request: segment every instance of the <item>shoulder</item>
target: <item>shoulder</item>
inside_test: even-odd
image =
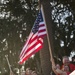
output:
[[[70,70],[73,71],[75,70],[75,65],[73,64],[69,64]]]
[[[70,62],[69,66],[73,66],[74,68],[75,65],[71,63]]]

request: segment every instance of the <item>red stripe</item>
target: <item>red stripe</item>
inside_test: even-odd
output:
[[[38,31],[39,33],[47,31],[45,30],[47,29],[43,29]]]
[[[23,56],[21,58],[24,57],[27,52],[29,52],[33,48],[39,44],[40,43],[42,44],[42,42],[39,39],[38,42],[35,43],[34,45],[33,45],[25,51],[25,50],[22,53]],[[37,39],[37,36],[33,39],[32,40],[30,39],[30,40],[28,44],[30,44],[35,41],[34,40],[36,40]],[[38,42],[40,42],[38,43]],[[26,48],[25,48],[26,49]],[[38,49],[39,49],[39,48]]]
[[[23,48],[25,49],[21,51],[21,53],[20,53],[20,58],[25,51],[26,47],[25,47],[27,43],[27,46],[28,46],[27,42],[29,43],[28,41],[30,41],[32,37],[32,36],[31,37],[32,33],[30,35],[29,38],[27,40]],[[24,47],[25,47],[25,48]]]
[[[29,48],[28,49],[26,52],[26,53],[30,51],[31,49],[35,48],[38,44],[38,42],[37,42]]]
[[[34,42],[37,38],[37,35],[36,37],[32,39],[29,41],[30,43]]]
[[[26,48],[30,42],[30,41],[33,35],[28,38],[28,40],[26,42],[23,48],[24,48],[24,50],[22,50],[22,52],[21,52],[20,57],[25,53]],[[27,44],[27,46],[26,46],[26,44],[27,42],[29,43]],[[33,34],[31,33],[30,35]],[[30,38],[30,39],[29,38]],[[29,41],[29,42],[28,42]],[[25,46],[26,46],[26,47]],[[25,47],[25,48],[24,47]]]
[[[39,24],[39,27],[44,27],[46,25],[44,24]]]
[[[25,61],[32,55],[39,51],[42,47],[41,45],[40,47],[39,47],[34,51],[24,58],[23,59],[23,60],[19,62],[21,64]]]
[[[29,52],[30,50],[34,48],[39,44],[41,44],[41,46],[43,42],[38,39],[38,41],[30,47],[28,49],[25,53]]]
[[[25,49],[20,57],[20,58],[24,57],[24,56],[31,48],[36,47],[34,46],[38,44],[35,43],[34,45],[27,49],[25,47]],[[33,41],[33,39],[29,41],[27,48],[29,45],[30,44],[35,40],[36,40],[36,36]]]
[[[37,43],[35,43],[25,51],[25,49],[22,55],[22,57],[33,48],[38,45],[38,41],[35,42]],[[30,43],[31,45],[33,41],[34,43],[34,40],[38,39],[36,37],[32,40],[30,40],[28,45],[28,47]]]
[[[26,56],[24,55],[26,54],[32,49],[36,47],[40,42],[41,46],[43,42],[39,40],[36,42],[36,43],[29,48],[28,48],[26,52],[25,51],[22,57]],[[34,52],[36,50],[35,48]],[[38,48],[37,47],[37,49],[38,49]]]

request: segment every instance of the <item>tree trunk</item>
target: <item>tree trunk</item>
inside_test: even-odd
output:
[[[51,69],[50,55],[50,52],[47,39],[46,37],[44,40],[44,45],[41,51],[40,52],[40,58],[42,70],[43,75],[50,75]],[[52,30],[52,24],[51,13],[50,0],[42,0],[41,3],[43,6],[44,14],[47,27],[48,31],[49,38],[50,46],[53,53],[54,48],[53,50],[53,42],[52,37],[53,39]]]
[[[50,71],[51,69],[50,64],[51,66],[50,61],[50,57],[48,45],[47,39],[45,37],[44,42],[44,46],[43,44],[44,48],[43,46],[42,50],[40,50],[40,58],[42,71],[43,75],[50,75]]]

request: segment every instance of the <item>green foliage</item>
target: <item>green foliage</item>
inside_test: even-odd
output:
[[[75,50],[74,43],[75,45],[74,39],[75,41],[75,28],[74,30],[75,26],[75,14],[73,12],[75,11],[72,7],[75,5],[71,6],[73,2],[75,3],[74,1],[66,0],[67,1],[58,0],[57,1],[53,1],[53,5],[51,2],[52,8],[52,18],[54,23],[53,30],[54,36],[54,40],[55,54],[59,57],[63,57],[61,56],[68,55],[69,56],[71,51]],[[57,43],[58,41],[58,45]]]
[[[11,1],[7,0],[9,1],[5,3],[2,3],[0,6],[1,6],[0,8],[2,17],[1,15],[0,18],[0,67],[1,65],[0,71],[2,75],[3,73],[8,72],[9,74],[9,69],[8,64],[6,60],[5,55],[8,55],[8,58],[11,65],[12,70],[15,71],[16,68],[20,69],[21,67],[18,63],[19,59],[19,55],[26,40],[28,35],[29,35],[31,29],[35,18],[37,14],[36,15],[37,11],[36,8],[31,10],[28,8],[28,4],[26,2],[22,2],[19,0],[12,0],[14,1],[10,0]]]

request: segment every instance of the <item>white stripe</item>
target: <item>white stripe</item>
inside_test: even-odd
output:
[[[44,26],[41,27],[39,27],[39,31],[47,28]]]
[[[20,61],[24,61],[22,60],[34,51],[39,47],[42,45],[40,43],[37,45],[27,53],[24,57],[20,59]]]
[[[44,35],[46,34],[46,30],[45,32],[41,32],[37,35],[39,36]]]
[[[32,38],[33,39],[37,36],[38,32],[34,34]]]
[[[42,45],[40,43],[33,48],[27,53],[26,54],[25,56],[27,56],[34,51],[39,47]]]
[[[33,34],[34,33],[30,33],[29,38],[28,38],[26,43],[23,48],[20,54],[20,56],[28,45],[29,41]]]
[[[28,50],[29,46],[30,45],[28,45],[23,53],[20,57],[21,60],[25,55],[25,52]]]
[[[38,39],[43,43],[43,39],[41,38]]]
[[[29,48],[34,45],[37,41],[37,39],[33,41],[29,46]]]
[[[36,40],[38,39],[34,40],[34,42],[33,42],[27,46],[26,50],[25,51],[20,58],[21,59],[25,56],[25,52],[38,41]]]
[[[35,40],[30,44],[28,44],[26,48],[25,49],[25,50],[20,58],[20,59],[24,56],[26,51],[37,42],[37,39]]]
[[[46,24],[44,22],[40,22],[39,25]]]
[[[20,60],[25,56],[27,55],[25,53],[28,49],[29,48],[37,42],[37,38],[35,41],[28,45],[26,46],[28,47],[24,48],[25,50],[21,57],[20,56]],[[37,50],[36,49],[40,46],[38,45],[36,46],[34,46],[36,47],[31,50],[27,53],[27,54],[31,51],[32,53],[33,49]]]

